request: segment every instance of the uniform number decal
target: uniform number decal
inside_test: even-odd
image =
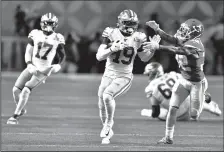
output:
[[[172,94],[171,88],[174,86],[175,82],[175,80],[171,78],[168,79],[164,82],[166,83],[162,83],[158,85],[158,89],[163,96],[167,99],[170,99]]]
[[[45,43],[42,42],[40,42],[36,45],[38,45],[37,54],[34,56],[40,59],[47,60],[47,56],[53,47],[54,46],[50,44],[43,42]],[[44,50],[45,52],[43,56],[40,56],[40,50]]]
[[[134,48],[132,47],[126,47],[123,49],[123,53],[124,57],[128,59],[129,60],[119,60],[120,56],[122,51],[120,50],[116,52],[113,53],[114,56],[115,54],[115,59],[114,57],[113,62],[118,63],[118,65],[121,61],[122,64],[129,65],[131,63],[134,53]]]

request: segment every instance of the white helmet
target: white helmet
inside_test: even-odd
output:
[[[44,14],[41,18],[41,23],[40,21],[41,28],[43,31],[48,32],[52,32],[57,28],[58,24],[58,18],[52,13],[46,13],[48,14]]]

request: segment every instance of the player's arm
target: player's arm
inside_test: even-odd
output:
[[[197,58],[199,57],[199,53],[201,50],[195,47],[191,46],[178,47],[172,46],[159,45],[159,50],[164,51],[166,51],[177,54],[189,56],[194,56],[192,57]]]
[[[104,60],[112,53],[113,53],[109,45],[111,42],[109,38],[105,37],[103,37],[103,41],[101,45],[99,46],[96,56],[97,60],[100,61]]]
[[[25,63],[26,61],[28,71],[32,74],[37,74],[37,70],[38,71],[36,67],[36,66],[33,65],[32,60],[33,52],[34,42],[33,38],[37,31],[35,30],[34,30],[30,32],[28,36],[28,43],[26,47],[25,58]]]
[[[186,42],[186,39],[179,39],[176,37],[167,33],[161,29],[159,28],[159,24],[158,24],[154,21],[150,21],[146,22],[146,24],[147,25],[153,29],[155,29],[153,30],[157,33],[156,34],[160,35],[161,38],[169,43],[170,43],[176,46],[183,46],[183,43]]]
[[[138,50],[138,55],[143,62],[147,62],[151,59],[155,52],[155,49],[149,48],[147,48],[144,46],[147,39],[145,34],[142,33],[141,38],[139,41],[143,44],[141,46]],[[156,43],[160,43],[158,42],[162,39],[158,39],[156,40],[157,37],[155,36],[156,37],[152,37],[155,39]],[[153,39],[150,39],[150,41],[153,41]]]
[[[55,64],[52,65],[52,72],[55,73],[59,72],[63,63],[64,63],[66,56],[64,48],[65,43],[64,36],[58,33],[57,36],[59,43],[57,47],[56,52],[58,53],[59,57],[60,58],[59,63]]]

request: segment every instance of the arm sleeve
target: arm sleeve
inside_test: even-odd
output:
[[[64,48],[64,45],[63,44],[59,44],[56,50],[56,51],[58,54],[60,58],[59,63],[59,64],[63,64],[65,60],[66,56]]]

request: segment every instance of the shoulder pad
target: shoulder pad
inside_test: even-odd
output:
[[[32,39],[36,36],[38,36],[39,30],[35,29],[33,30],[29,33],[28,38],[31,38]]]
[[[59,42],[59,43],[64,44],[65,44],[65,40],[63,35],[59,33],[56,34],[58,35],[56,35]]]
[[[114,29],[115,28],[110,27],[106,27],[102,34],[102,38],[103,37],[109,38],[110,36],[110,35]]]

